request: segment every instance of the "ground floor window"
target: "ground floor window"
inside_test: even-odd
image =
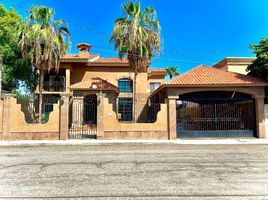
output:
[[[118,120],[121,121],[126,121],[124,122],[132,121],[133,119],[133,99],[131,98],[119,98],[118,101]]]
[[[44,103],[44,113],[49,113],[53,111],[53,103]]]
[[[45,113],[49,113],[53,111],[53,105],[58,103],[58,101],[60,97],[56,95],[44,95],[43,98],[43,112]]]

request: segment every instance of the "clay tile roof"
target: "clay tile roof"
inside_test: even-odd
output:
[[[79,61],[83,61],[87,62],[87,61],[95,58],[99,56],[98,54],[90,54],[86,55],[72,54],[67,54],[61,57],[61,61],[66,61],[64,60],[68,61],[73,60]]]
[[[100,58],[95,60],[91,63],[97,63],[104,64],[102,63],[113,64],[128,64],[129,62],[130,61],[126,58]]]
[[[166,69],[162,68],[149,68],[148,71],[148,73],[162,73],[160,74],[165,73],[163,74],[167,73]]]
[[[97,77],[89,80],[84,81],[74,84],[72,84],[69,88],[73,90],[112,90],[118,92],[118,88],[114,85],[107,81],[101,78]],[[95,88],[94,89],[94,84],[97,87]]]
[[[260,79],[247,75],[237,74],[237,73],[220,70],[216,68],[209,67],[202,65],[201,65],[197,67],[181,75],[180,75],[166,83],[168,85],[178,85],[183,87],[186,86],[208,86],[208,87],[213,85],[216,86],[221,86],[219,85],[226,86],[264,86],[268,85],[267,82],[264,81]]]

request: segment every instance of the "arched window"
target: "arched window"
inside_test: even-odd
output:
[[[127,78],[123,78],[123,79],[118,80],[118,84],[119,92],[122,93],[132,93],[133,91],[133,82],[132,80]]]

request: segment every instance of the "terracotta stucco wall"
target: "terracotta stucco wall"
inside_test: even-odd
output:
[[[21,110],[21,105],[17,103],[16,98],[12,97],[6,97],[0,101],[0,115],[1,125],[0,130],[2,131],[1,138],[3,140],[58,140],[59,138],[60,123],[59,122],[60,116],[59,104],[54,104],[54,110],[49,116],[49,121],[45,124],[29,124],[25,122],[25,118],[24,114]]]
[[[103,117],[104,125],[103,129],[104,133],[104,139],[119,139],[117,138],[124,139],[168,139],[167,122],[167,108],[166,104],[161,104],[161,110],[158,112],[157,117],[157,121],[154,123],[134,123],[118,122],[116,114],[113,109],[113,105],[109,102],[109,98],[104,96],[103,101],[103,109],[104,113]]]
[[[0,132],[4,131],[3,130],[3,100],[0,100]]]
[[[265,125],[266,135],[266,139],[268,136],[268,106],[266,103],[265,108]]]
[[[247,64],[243,64],[237,65],[229,64],[228,67],[228,71],[237,73],[247,75],[248,72],[246,70],[248,66]]]
[[[129,67],[111,66],[87,66],[84,64],[75,63],[72,67],[71,76],[71,84],[74,84],[79,82],[88,80],[92,78],[99,77],[115,85],[116,86],[118,86],[118,80],[122,78],[129,78],[134,79],[134,72],[129,69]],[[138,73],[138,74],[136,78],[137,84],[136,92],[139,93],[147,93],[149,88],[149,83],[148,76],[147,72]],[[157,79],[158,83],[161,79]],[[165,80],[163,79],[162,79],[162,83]]]

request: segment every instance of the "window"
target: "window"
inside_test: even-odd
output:
[[[43,107],[44,113],[49,113],[53,111],[53,107],[55,103],[56,105],[58,102],[58,98],[54,96],[49,96],[51,97],[47,97],[43,99]]]
[[[121,93],[132,93],[133,91],[133,81],[131,79],[123,78],[125,79],[120,79],[118,82],[118,86],[120,94]]]
[[[121,121],[126,121],[124,122],[132,121],[133,115],[133,99],[131,98],[119,98],[118,101],[118,120]]]
[[[150,85],[150,92],[154,92],[156,89],[160,87],[161,83],[159,82],[151,82]]]
[[[53,111],[53,103],[44,103],[44,113],[49,113]]]

